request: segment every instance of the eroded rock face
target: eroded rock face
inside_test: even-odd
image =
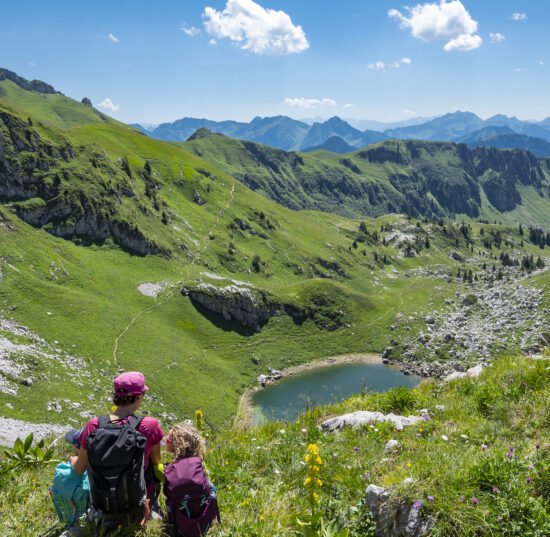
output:
[[[433,524],[432,520],[423,518],[421,511],[421,503],[417,502],[410,504],[398,504],[392,502],[388,489],[374,485],[369,485],[366,491],[365,496],[366,502],[376,522],[376,528],[375,533],[377,537],[417,537],[428,534]]]
[[[89,164],[90,156],[80,149],[76,149],[68,140],[59,140],[55,145],[42,138],[39,133],[28,124],[9,112],[2,110],[0,114],[0,196],[12,202],[18,217],[35,227],[44,227],[51,235],[71,239],[77,238],[92,242],[102,241],[110,237],[125,250],[141,255],[160,253],[168,254],[146,237],[138,227],[117,216],[117,206],[121,204],[121,197],[135,196],[131,188],[125,188],[127,178],[113,164],[108,162],[100,154],[94,157],[96,165],[101,167],[102,178],[107,177],[120,186],[119,192],[114,186],[111,192],[102,189],[74,194],[74,184],[82,180],[92,185],[92,180],[80,172],[77,163]],[[95,170],[95,165],[89,168]]]
[[[219,287],[206,283],[201,283],[192,289],[184,288],[181,292],[210,311],[220,314],[227,320],[235,320],[244,327],[253,328],[258,330],[272,317],[283,313],[283,308],[274,298],[264,291],[235,285],[229,285],[225,287]]]
[[[357,428],[365,425],[369,425],[375,422],[380,422],[387,421],[392,422],[397,430],[400,430],[407,426],[413,425],[422,419],[416,416],[411,415],[407,417],[397,415],[392,413],[385,415],[380,412],[362,411],[358,411],[329,419],[321,423],[322,430],[328,432],[335,432],[347,426]]]

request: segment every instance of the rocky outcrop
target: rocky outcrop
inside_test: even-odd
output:
[[[433,525],[432,519],[422,517],[422,502],[406,503],[398,503],[392,500],[389,489],[373,485],[369,485],[365,493],[365,500],[367,505],[373,516],[376,523],[375,535],[378,537],[419,537],[428,533]]]
[[[39,440],[54,436],[60,436],[72,427],[66,426],[41,423],[36,424],[14,419],[4,417],[0,417],[0,445],[12,448],[17,438],[25,439],[28,435],[32,433],[35,440]]]
[[[14,72],[4,68],[0,68],[0,81],[5,80],[9,80],[13,82],[23,89],[29,91],[36,91],[43,94],[61,94],[61,92],[56,91],[51,85],[39,80],[34,80],[30,81],[24,78],[19,76]]]
[[[413,425],[422,419],[419,417],[411,415],[407,417],[397,415],[392,413],[385,415],[380,412],[362,411],[358,411],[329,419],[321,423],[322,430],[326,432],[335,432],[347,426],[355,428],[371,424],[375,422],[392,422],[397,430],[402,430],[404,427]]]
[[[0,197],[13,202],[13,208],[19,217],[30,225],[43,228],[54,236],[70,239],[80,239],[86,242],[101,242],[110,237],[122,248],[137,255],[143,255],[169,252],[162,250],[152,241],[148,239],[138,226],[130,223],[118,215],[117,206],[122,203],[122,199],[135,196],[128,177],[100,154],[90,158],[85,149],[75,149],[68,140],[60,138],[55,145],[44,140],[33,127],[4,109],[0,109]],[[79,182],[86,185],[85,189],[78,186]],[[111,186],[106,189],[107,181]]]
[[[200,283],[193,287],[185,287],[181,292],[193,301],[199,303],[208,310],[222,315],[227,320],[233,320],[245,327],[259,330],[271,317],[282,314],[285,308],[271,295],[263,290],[233,284],[225,287],[219,287],[206,283]]]

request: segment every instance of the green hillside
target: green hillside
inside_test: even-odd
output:
[[[347,217],[378,216],[394,212],[408,213],[419,217],[455,219],[460,216],[470,220],[485,219],[497,213],[500,221],[509,223],[518,222],[529,224],[530,198],[538,196],[546,214],[537,213],[537,224],[550,227],[550,174],[547,162],[521,150],[500,150],[482,147],[471,149],[462,144],[410,140],[406,141],[385,140],[344,156],[322,151],[305,154],[284,151],[251,142],[245,142],[203,132],[201,136],[179,145],[232,174],[254,190],[292,209],[313,209],[336,213]]]
[[[460,226],[390,215],[354,220],[323,212],[293,211],[261,196],[240,182],[240,170],[251,168],[251,152],[261,149],[262,158],[270,148],[242,143],[249,151],[235,151],[236,141],[215,135],[196,140],[209,144],[201,156],[189,152],[192,142],[183,146],[152,139],[114,121],[89,121],[90,107],[70,100],[76,123],[69,127],[48,119],[55,114],[40,95],[15,87],[13,95],[0,98],[0,342],[11,349],[9,367],[0,378],[0,404],[5,416],[33,421],[80,423],[106,407],[111,378],[121,369],[141,369],[146,375],[153,394],[147,408],[169,421],[202,407],[213,426],[230,423],[241,395],[269,367],[280,369],[322,357],[381,351],[393,344],[395,360],[417,343],[407,341],[426,328],[422,317],[460,292],[497,280],[497,267],[505,268],[501,282],[510,282],[535,268],[536,258],[547,268],[545,245],[520,235],[517,226],[482,225]],[[312,166],[311,177],[326,175],[327,192],[331,192],[330,170],[336,155],[311,156],[273,151],[273,158],[303,159],[303,167]],[[349,157],[372,172],[368,159],[388,146],[379,145]],[[251,296],[254,319],[242,320],[232,307]],[[536,220],[544,218],[545,197],[530,200]],[[456,341],[460,363],[476,362],[475,349],[464,351]],[[441,360],[440,353],[428,348],[414,350],[422,360]],[[493,351],[520,350],[523,342],[509,339]],[[533,183],[545,181],[538,167],[526,188],[525,198],[533,192]],[[504,266],[500,258],[505,253],[519,265],[532,256],[529,266]],[[208,161],[225,150],[233,165]],[[380,179],[378,184],[398,199],[399,190]],[[351,214],[360,211],[341,194],[338,207],[349,206]],[[294,190],[299,201],[303,180]],[[276,173],[266,185],[275,188]],[[444,145],[451,157],[456,146]],[[32,388],[22,385],[26,378],[32,380]],[[375,169],[392,168],[386,161]],[[397,315],[409,321],[396,324]]]

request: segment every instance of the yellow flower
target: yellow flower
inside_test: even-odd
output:
[[[410,469],[411,466],[411,463],[407,463],[407,465]]]
[[[115,405],[111,407],[111,411],[112,413],[116,412],[117,408],[117,406]]]
[[[201,429],[204,422],[203,418],[203,414],[201,410],[199,408],[195,413],[195,417],[196,425],[198,429]]]

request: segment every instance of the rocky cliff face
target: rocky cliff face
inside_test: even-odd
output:
[[[206,283],[200,283],[193,288],[187,287],[182,290],[182,294],[190,297],[190,299],[200,304],[208,310],[222,315],[227,320],[233,320],[245,327],[259,331],[264,324],[272,317],[283,313],[283,306],[276,301],[274,297],[262,290],[250,287],[238,286],[233,284],[225,287],[219,287]]]
[[[19,76],[14,72],[11,71],[4,68],[0,68],[0,81],[5,80],[10,80],[16,84],[23,89],[30,91],[36,91],[43,94],[61,94],[61,92],[56,91],[52,86],[42,81],[38,80],[34,80],[30,81],[24,78]]]
[[[90,154],[85,147],[77,149],[66,139],[57,139],[55,143],[45,139],[30,124],[0,106],[0,199],[13,202],[13,208],[20,218],[34,227],[41,227],[53,235],[70,239],[79,238],[89,242],[103,241],[110,237],[125,250],[140,255],[159,253],[161,249],[146,237],[137,225],[128,222],[118,214],[118,207],[124,198],[134,196],[133,189],[127,176],[103,155]]]

